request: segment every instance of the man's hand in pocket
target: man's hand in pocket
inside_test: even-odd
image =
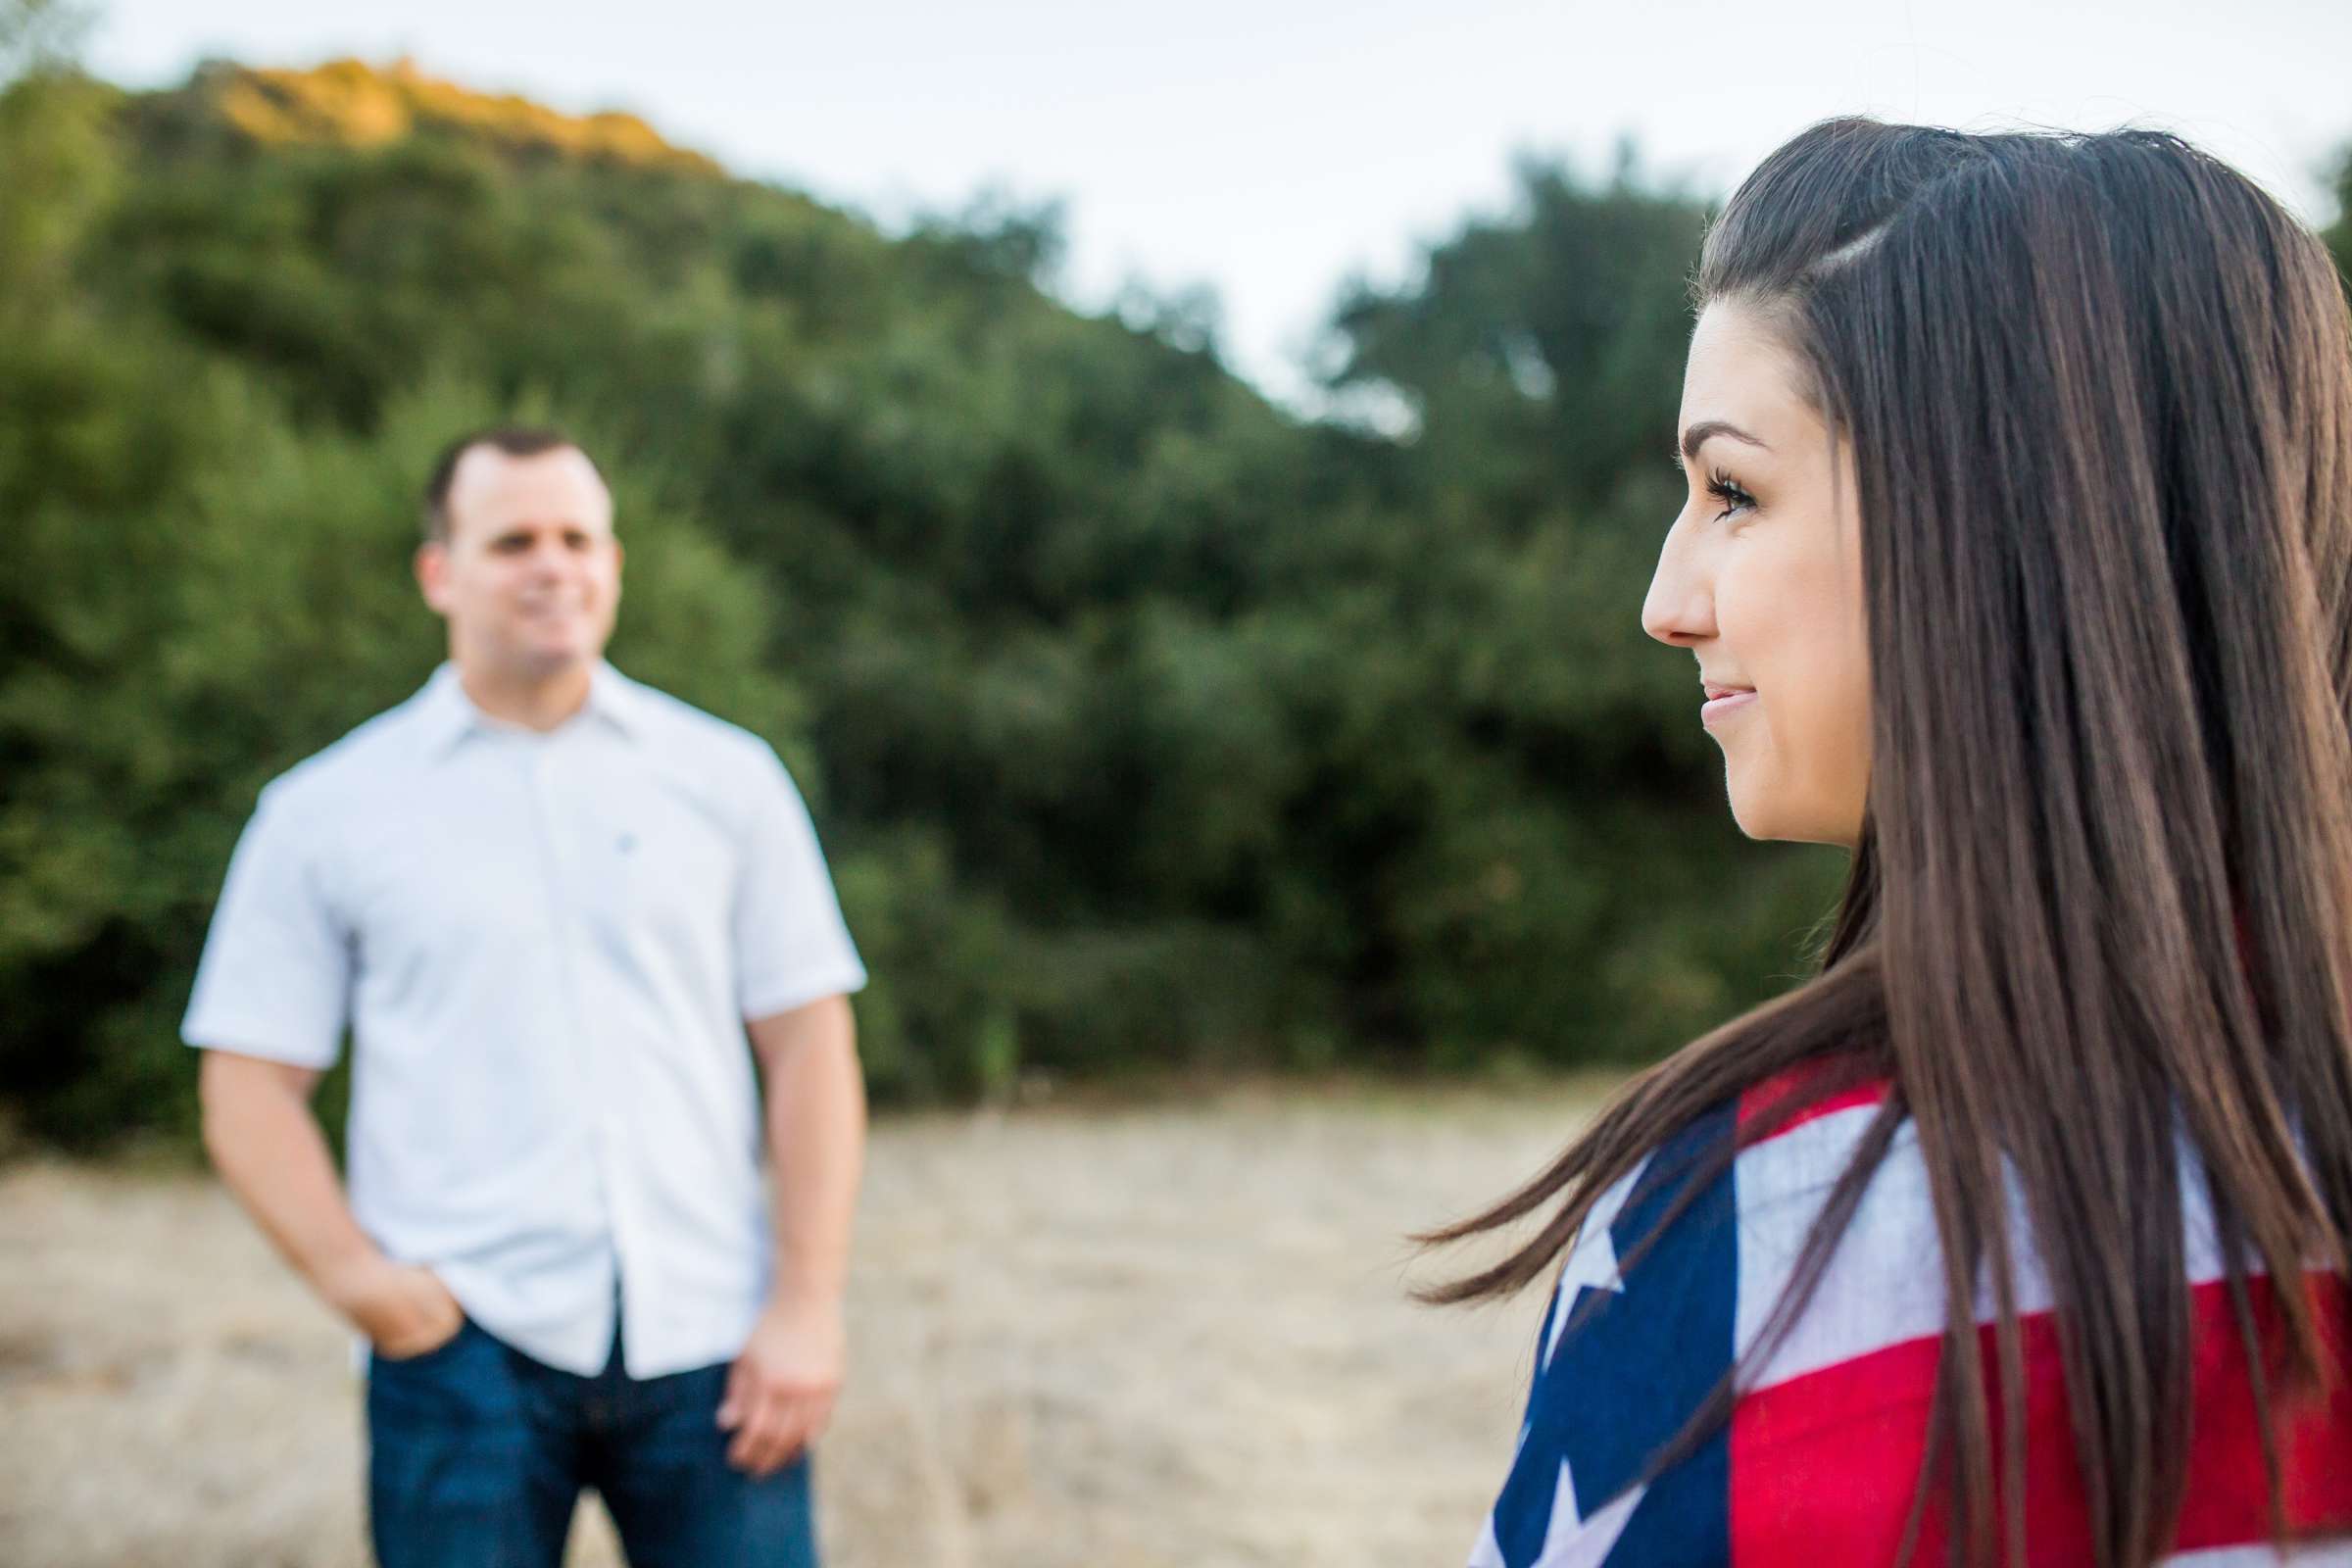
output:
[[[464,1311],[441,1280],[427,1267],[398,1263],[379,1255],[330,1283],[328,1294],[331,1304],[349,1318],[381,1356],[395,1361],[429,1353],[452,1340],[464,1323]]]

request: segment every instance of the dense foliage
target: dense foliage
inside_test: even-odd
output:
[[[12,75],[0,117],[0,1094],[38,1136],[84,1144],[188,1122],[190,1067],[174,1027],[228,850],[263,781],[422,681],[440,632],[407,578],[427,455],[458,428],[519,413],[574,427],[614,478],[629,566],[615,663],[774,739],[809,793],[875,984],[859,1010],[873,1086],[898,1098],[996,1093],[1025,1074],[1236,1065],[1573,1063],[1655,1054],[1784,983],[1839,869],[1834,855],[1743,845],[1723,813],[1719,762],[1695,722],[1692,666],[1640,637],[1636,610],[1675,491],[1665,463],[1701,204],[1638,179],[1526,166],[1516,212],[1464,223],[1407,288],[1353,290],[1333,317],[1333,385],[1402,411],[1403,435],[1286,416],[1226,372],[1195,308],[1076,314],[1042,287],[1057,246],[1052,212],[993,206],[897,237],[786,190],[734,179],[631,121],[579,122],[398,72],[204,70],[178,90],[125,95],[42,56],[39,4],[0,5]]]

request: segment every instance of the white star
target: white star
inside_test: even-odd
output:
[[[1646,1488],[1638,1487],[1605,1506],[1590,1520],[1580,1518],[1570,1467],[1562,1461],[1544,1545],[1532,1568],[1600,1568],[1625,1530]],[[1466,1568],[1507,1568],[1490,1514]]]
[[[1642,1172],[1638,1169],[1604,1194],[1589,1214],[1558,1281],[1558,1304],[1543,1349],[1542,1364],[1547,1368],[1562,1333],[1575,1309],[1579,1290],[1588,1287],[1621,1293],[1625,1290],[1610,1229]]]
[[[1551,1519],[1544,1548],[1532,1568],[1598,1568],[1605,1563],[1644,1494],[1645,1487],[1636,1486],[1586,1519],[1580,1515],[1569,1464],[1562,1460]]]
[[[1624,1288],[1610,1229],[1597,1211],[1587,1223],[1574,1248],[1560,1277],[1560,1287],[1564,1298],[1572,1301],[1576,1291],[1587,1286],[1622,1293]]]

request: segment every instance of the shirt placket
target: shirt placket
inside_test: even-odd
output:
[[[607,1245],[608,1277],[598,1290],[600,1348],[613,1343],[610,1314],[626,1293],[623,1237],[628,1227],[625,1173],[628,1129],[614,1064],[610,1058],[586,989],[593,967],[586,959],[586,888],[575,852],[581,838],[567,811],[564,792],[557,786],[564,738],[557,734],[530,744],[526,770],[541,857],[560,983],[575,1047],[573,1056],[587,1118]]]

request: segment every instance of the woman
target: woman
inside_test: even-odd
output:
[[[1642,618],[1652,637],[1694,654],[1737,821],[1751,836],[1848,845],[1852,877],[1817,978],[1690,1046],[1635,1082],[1544,1172],[1496,1207],[1430,1239],[1455,1241],[1547,1211],[1534,1239],[1437,1298],[1499,1297],[1561,1265],[1520,1447],[1476,1563],[2211,1563],[2352,1560],[2352,1397],[2344,1277],[2352,1204],[2352,350],[2338,278],[2323,247],[2244,178],[2166,134],[1976,136],[1850,120],[1816,126],[1769,157],[1733,198],[1706,242],[1678,439],[1690,498],[1669,531]]]

